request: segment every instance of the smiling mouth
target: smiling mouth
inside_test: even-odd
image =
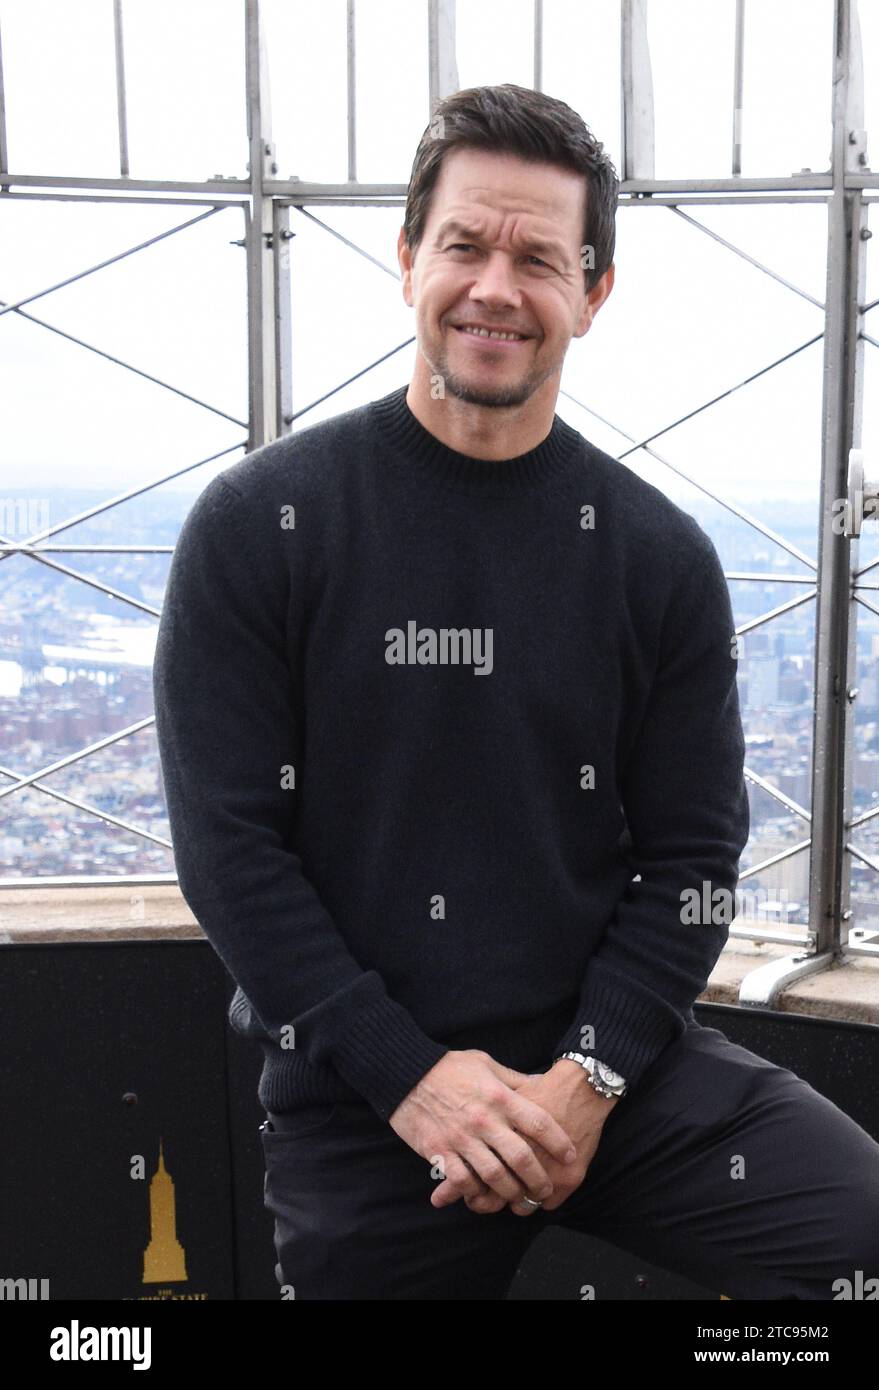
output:
[[[498,330],[490,330],[478,326],[468,325],[453,325],[456,331],[464,336],[473,338],[482,343],[490,343],[515,344],[525,342],[530,340],[529,336],[514,331]]]

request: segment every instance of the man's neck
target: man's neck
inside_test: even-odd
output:
[[[517,457],[534,449],[548,436],[552,429],[559,384],[554,380],[548,381],[521,406],[499,407],[480,406],[448,395],[440,399],[433,398],[425,371],[416,370],[407,392],[406,403],[420,424],[449,448],[467,456],[490,461]]]

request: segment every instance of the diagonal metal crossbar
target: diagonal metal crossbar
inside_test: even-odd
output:
[[[74,808],[83,811],[108,824],[112,825],[169,849],[173,848],[171,841],[131,822],[115,816],[107,810],[70,796],[41,782],[35,782],[30,784],[37,790]],[[0,775],[11,778],[21,783],[21,775],[0,764]]]
[[[785,287],[811,303],[824,312],[826,304],[781,275],[766,264],[695,218],[691,214],[683,212],[680,206],[675,204],[666,204],[675,215],[687,222],[729,250]]]
[[[60,328],[22,309],[14,311],[21,317],[121,367],[140,377],[193,403],[245,429],[248,423],[159,378]],[[0,305],[6,306],[6,301],[0,300]]]
[[[415,341],[415,337],[410,337],[368,364],[299,410],[284,417],[286,423],[291,423],[307,413],[344,389],[354,381],[362,377],[379,365],[388,360]]]
[[[29,548],[48,537],[79,524],[155,488],[217,460],[238,449],[245,447],[245,442],[238,442],[201,459],[157,476],[149,481],[76,514],[29,537],[23,544]]]
[[[705,411],[794,357],[823,338],[823,333],[819,333],[745,378],[722,391],[660,429],[633,444],[632,448],[623,452],[617,457],[621,460],[648,443]]]
[[[211,207],[186,221],[151,237],[47,287],[12,303],[3,302],[0,316],[13,311],[147,379],[243,427],[246,423],[151,375],[58,328],[23,311],[23,306],[78,281],[197,224],[221,211],[223,207]],[[38,541],[87,519],[202,465],[212,459],[242,447],[237,444],[218,454],[171,472],[61,523],[20,543],[12,543],[0,535],[0,561],[15,553],[25,554],[62,574],[157,618],[161,610],[109,585],[46,557],[37,547]],[[142,553],[140,547],[130,547],[131,553]],[[70,551],[77,551],[80,547],[66,547]]]
[[[746,769],[745,774],[748,780],[758,786],[785,807],[808,822],[811,822],[811,813],[793,799],[751,769]]]
[[[6,303],[0,311],[1,317],[58,290],[87,277],[138,252],[196,224],[214,215],[222,208],[212,207],[206,211],[186,221],[128,248],[123,251],[32,294],[11,303]]]
[[[37,549],[22,545],[17,548],[19,553],[27,555],[56,572],[94,589],[108,597],[112,597],[154,617],[159,617],[161,610],[116,588],[105,581],[96,579],[48,557],[44,555]],[[0,544],[4,540],[0,536]]]
[[[849,854],[872,869],[879,871],[879,860],[864,851],[851,843],[846,843],[845,848]]]
[[[246,440],[196,462],[162,474],[146,483],[56,524],[22,542],[13,543],[4,536],[0,537],[0,561],[15,553],[23,554],[63,575],[156,618],[160,616],[161,610],[103,581],[83,573],[48,557],[39,542],[225,455],[245,447]],[[3,302],[0,315],[14,311],[21,316],[210,411],[246,428],[246,423],[180,389],[25,311],[23,306],[87,277],[194,225],[224,209],[213,207],[180,224],[13,303]],[[130,822],[45,786],[39,779],[117,742],[129,734],[154,723],[154,715],[138,725],[76,752],[48,767],[23,777],[14,775],[3,769],[4,775],[13,776],[13,783],[0,790],[0,798],[30,786],[110,824],[170,849],[170,841]],[[129,547],[112,548],[130,553],[170,553],[174,547]],[[109,553],[110,547],[65,546],[67,552]]]
[[[12,794],[32,785],[42,778],[50,775],[154,724],[156,716],[149,716],[85,747],[77,750],[34,772],[17,778],[11,784],[0,788],[0,799]]]
[[[62,574],[158,618],[161,610],[115,588],[49,558],[41,553],[37,546],[38,541],[98,514],[225,454],[241,448],[241,443],[208,458],[163,475],[138,488],[129,491],[73,518],[68,519],[20,543],[9,542],[8,538],[0,536],[0,561],[15,553],[25,554]],[[159,233],[45,288],[11,303],[3,303],[0,316],[13,311],[23,314],[23,306],[76,282],[197,224],[223,210],[222,206],[213,206],[176,226]],[[111,355],[29,314],[22,315],[133,372],[150,380],[244,427],[245,423]],[[131,547],[132,554],[142,549]],[[79,547],[68,547],[72,552]]]

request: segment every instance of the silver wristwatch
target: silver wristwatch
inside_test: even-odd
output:
[[[586,1057],[579,1053],[571,1051],[563,1054],[554,1060],[568,1059],[578,1063],[586,1070],[589,1080],[596,1092],[608,1098],[620,1098],[627,1092],[627,1083],[621,1075],[592,1056]]]

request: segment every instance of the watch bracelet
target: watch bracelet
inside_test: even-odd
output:
[[[586,1064],[587,1059],[581,1054],[569,1050],[554,1060],[572,1060],[577,1062],[586,1073],[589,1083],[597,1093],[608,1099],[621,1099],[628,1089],[628,1084],[623,1077],[625,1088],[623,1092],[619,1093],[606,1087],[595,1077],[594,1073]],[[598,1060],[590,1053],[590,1058],[594,1064],[598,1064]]]

